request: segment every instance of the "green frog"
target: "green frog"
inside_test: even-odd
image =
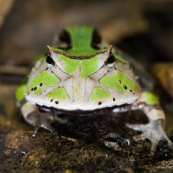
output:
[[[113,114],[135,110],[141,110],[145,113],[149,120],[148,124],[125,124],[132,129],[143,133],[139,136],[133,138],[137,140],[141,139],[143,140],[147,138],[152,142],[152,150],[154,150],[160,140],[165,139],[171,146],[171,142],[164,131],[165,117],[164,111],[160,108],[158,97],[150,91],[143,91],[139,84],[137,77],[134,73],[127,60],[123,58],[121,54],[117,53],[116,48],[108,44],[102,40],[95,29],[89,26],[74,26],[72,27],[67,27],[59,36],[54,46],[48,46],[49,52],[47,55],[42,55],[37,58],[36,62],[29,75],[26,83],[19,86],[16,92],[16,96],[21,109],[21,111],[26,122],[34,126],[35,130],[32,136],[35,136],[39,128],[45,128],[56,134],[56,132],[51,124],[55,116],[55,112],[68,112],[81,115],[107,109],[111,110]]]

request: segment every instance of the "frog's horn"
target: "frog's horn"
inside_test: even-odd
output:
[[[50,52],[55,50],[54,49],[54,48],[48,45],[47,46]]]
[[[63,52],[56,50],[57,49],[48,45],[47,46],[48,48],[51,53],[58,54],[64,54],[64,52]]]
[[[111,44],[108,48],[107,52],[109,53],[107,54],[111,54],[111,53],[113,46]]]

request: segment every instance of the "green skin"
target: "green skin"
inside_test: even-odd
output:
[[[114,113],[140,109],[145,113],[149,120],[148,125],[137,125],[127,124],[128,127],[143,132],[141,136],[134,139],[142,139],[149,138],[152,143],[152,151],[154,151],[159,140],[163,139],[168,141],[168,144],[171,145],[171,143],[164,132],[163,127],[165,120],[165,116],[163,111],[159,105],[159,101],[156,95],[148,91],[143,92],[139,86],[135,76],[129,66],[128,62],[120,55],[115,53],[115,49],[111,47],[107,48],[100,43],[98,50],[92,47],[93,34],[94,28],[86,26],[82,26],[80,27],[69,27],[65,29],[70,38],[70,42],[71,48],[67,49],[63,49],[48,46],[50,53],[51,60],[48,61],[46,56],[39,56],[29,76],[27,83],[19,86],[16,92],[16,97],[21,106],[21,110],[24,118],[29,124],[34,125],[36,129],[34,135],[40,127],[42,127],[51,131],[55,132],[51,124],[50,120],[54,120],[55,114],[54,116],[49,107],[53,107],[58,110],[58,109],[71,111],[78,110],[84,111],[100,109],[107,107],[112,107],[112,112]],[[39,112],[38,107],[35,105],[46,106],[46,112],[44,113]],[[109,59],[112,55],[114,57],[113,61]],[[109,146],[110,142],[105,144]]]

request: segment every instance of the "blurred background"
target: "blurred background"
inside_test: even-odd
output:
[[[128,0],[130,1],[122,0],[89,0],[85,1],[77,0],[37,0],[33,1],[13,0],[5,0],[7,1],[0,0],[0,61],[1,64],[16,65],[27,65],[37,55],[47,51],[46,45],[52,43],[54,35],[60,32],[65,27],[71,25],[90,25],[94,26],[98,29],[105,40],[110,43],[115,45],[131,54],[140,61],[147,63],[165,61],[171,61],[173,56],[173,46],[172,42],[173,38],[173,0]]]

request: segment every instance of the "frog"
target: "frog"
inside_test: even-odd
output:
[[[117,48],[109,44],[103,40],[95,28],[91,26],[69,26],[60,33],[52,45],[47,45],[49,53],[41,55],[37,58],[35,63],[25,82],[18,87],[16,91],[16,98],[24,119],[26,122],[35,127],[33,134],[34,138],[41,127],[58,135],[56,131],[51,124],[56,118],[55,114],[62,113],[62,112],[80,115],[86,115],[93,112],[93,117],[96,111],[110,109],[112,114],[140,110],[144,113],[149,120],[147,124],[134,124],[126,123],[127,127],[133,130],[142,132],[141,134],[133,137],[136,140],[142,140],[149,139],[152,145],[150,150],[154,151],[157,145],[160,140],[166,140],[169,146],[173,145],[164,131],[165,123],[165,114],[160,105],[157,95],[150,91],[143,90],[138,81],[138,76],[134,72],[127,58],[125,59],[122,54],[118,53]]]

